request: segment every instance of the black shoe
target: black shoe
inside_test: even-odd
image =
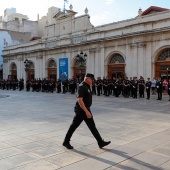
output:
[[[111,142],[112,141],[105,142],[107,141],[101,141],[103,142],[99,143],[98,142],[99,148],[102,148],[110,144]]]
[[[71,146],[69,142],[67,143],[64,142],[63,145],[64,146],[68,149],[74,149],[73,146]]]

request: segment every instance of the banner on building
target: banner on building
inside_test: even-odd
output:
[[[63,80],[68,79],[68,58],[60,58],[59,61],[59,77],[61,81],[65,81]]]

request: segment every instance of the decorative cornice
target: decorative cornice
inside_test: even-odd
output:
[[[40,55],[36,56],[36,59],[42,59],[43,57],[43,55]]]
[[[130,44],[130,47],[133,48],[137,47],[140,48],[144,48],[148,45],[146,43],[142,42],[138,43],[134,43]]]

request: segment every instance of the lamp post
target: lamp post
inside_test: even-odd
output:
[[[81,78],[82,76],[82,71],[85,66],[86,66],[86,60],[87,56],[86,52],[85,54],[81,51],[79,55],[78,53],[76,57],[79,63],[79,67],[81,72]]]
[[[26,80],[28,77],[28,73],[30,62],[28,59],[25,59],[24,63],[26,75]]]

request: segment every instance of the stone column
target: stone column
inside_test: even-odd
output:
[[[95,72],[95,51],[90,51],[89,54],[88,60],[89,60],[88,64],[88,68],[87,73],[91,73],[94,74]]]
[[[44,53],[42,60],[42,68],[43,74],[42,75],[43,77],[41,78],[45,78],[46,76],[46,58],[47,52],[45,50]]]
[[[97,50],[94,54],[94,70],[95,68],[94,72],[95,70],[94,74],[95,78],[99,77],[99,68],[100,70],[99,63],[99,50]]]
[[[104,59],[105,55],[104,50],[104,46],[101,46],[100,55],[100,66],[99,64],[100,69],[99,73],[101,78],[103,78],[105,75],[105,63]]]
[[[152,57],[151,44],[152,43],[148,42],[146,47],[145,50],[145,66],[146,64],[145,68],[145,72],[146,78],[149,78],[147,77],[152,78]]]
[[[35,69],[36,75],[35,74],[36,78],[42,78],[42,66],[41,62],[42,64],[43,55],[41,54],[36,57],[35,65],[36,65]]]
[[[125,75],[131,77],[137,76],[138,78],[138,47],[136,45],[132,45],[130,46],[131,48],[131,54],[130,52],[131,56],[131,63],[128,62],[129,58],[127,58],[126,66],[126,70],[125,73],[129,72],[128,73],[130,74]],[[130,71],[127,71],[128,70]]]
[[[138,77],[143,76],[144,76],[143,73],[144,69],[143,71],[143,64],[144,66],[143,60],[143,56],[144,58],[143,53],[143,48],[142,47],[138,45],[137,48],[138,49],[137,53],[138,59],[137,57],[138,62],[137,60],[138,64],[137,65],[138,73]]]

